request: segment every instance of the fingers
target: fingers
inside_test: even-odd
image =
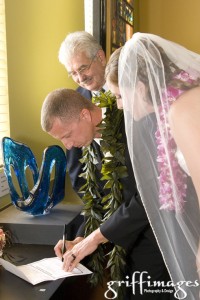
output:
[[[62,258],[62,251],[63,241],[61,240],[60,239],[56,245],[55,244],[54,251],[57,257]]]
[[[78,255],[79,254],[75,255],[73,249],[72,251],[68,251],[64,254],[63,259],[64,257],[63,269],[68,272],[72,272],[75,267],[76,267],[81,260],[82,258]]]
[[[95,232],[91,234],[86,238],[79,237],[72,241],[71,242],[67,241],[67,251],[64,253],[63,258],[63,269],[68,272],[71,272],[83,258],[87,256],[93,252],[97,249],[99,243],[99,239],[95,240],[94,235],[99,233],[99,230],[97,233],[97,230],[95,234]],[[62,257],[61,251],[62,247],[62,240],[60,240],[54,248],[55,252],[58,257]],[[100,243],[102,240],[102,234],[100,234],[101,240],[100,238]]]
[[[71,254],[72,261],[70,265],[69,266],[68,271],[71,272],[72,272],[75,267],[77,266],[80,261],[79,258],[78,258],[73,254],[72,256]]]
[[[61,240],[60,239],[56,245],[55,244],[54,251],[57,257],[62,258],[62,257],[63,241]],[[77,242],[78,244],[78,240],[76,241],[77,240],[72,241],[65,240],[65,247],[67,250],[71,250],[74,246]]]
[[[87,256],[93,252],[97,249],[98,244],[94,243],[93,239],[91,239],[88,235],[88,237],[84,239],[78,243],[73,247],[73,249],[67,251],[63,256],[64,259],[63,268],[66,271],[71,272],[83,258]]]

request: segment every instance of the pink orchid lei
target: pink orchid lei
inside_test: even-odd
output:
[[[168,87],[162,104],[159,108],[159,113],[160,117],[162,134],[158,128],[155,134],[157,145],[157,157],[159,176],[158,178],[159,182],[159,200],[161,205],[160,209],[164,209],[170,211],[174,210],[179,211],[183,211],[187,188],[186,180],[187,176],[185,172],[181,168],[175,155],[177,150],[176,144],[171,134],[168,122],[166,122],[166,117],[169,110],[170,105],[177,99],[177,97],[183,93],[183,91],[173,87]],[[185,72],[183,71],[175,77],[181,80],[187,82],[191,82],[195,79]],[[166,145],[164,145],[162,136],[166,142]],[[173,181],[175,184],[175,191],[173,185]],[[169,165],[171,166],[171,171],[169,166]]]

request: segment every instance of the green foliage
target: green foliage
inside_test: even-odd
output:
[[[95,230],[100,227],[101,224],[107,220],[122,203],[122,191],[123,187],[120,181],[120,179],[127,176],[127,172],[125,164],[124,151],[125,147],[123,143],[120,142],[121,138],[121,130],[123,114],[123,111],[117,109],[115,96],[114,98],[110,92],[102,93],[98,96],[93,97],[93,102],[98,106],[102,108],[106,108],[105,116],[99,126],[102,135],[101,144],[100,144],[103,155],[101,174],[102,174],[101,180],[105,181],[104,188],[107,194],[102,198],[100,194],[95,174],[96,170],[96,166],[94,162],[95,152],[92,146],[92,144],[84,149],[82,159],[80,160],[84,165],[84,172],[80,175],[86,180],[86,184],[79,190],[84,194],[82,199],[84,203],[84,213],[87,217],[87,221],[85,227],[85,236],[87,236]],[[110,280],[121,281],[123,279],[125,264],[125,253],[124,249],[118,246],[114,246],[111,252],[107,254],[108,258],[106,267],[110,270]],[[96,251],[92,255],[89,266],[93,272],[90,282],[94,286],[103,281],[105,259],[102,246],[100,245]],[[116,290],[118,293],[118,299],[122,299],[123,293],[116,285]]]

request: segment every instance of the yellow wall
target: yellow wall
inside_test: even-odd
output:
[[[78,30],[84,30],[84,0],[78,0],[71,1],[61,0],[5,0],[6,8],[7,51],[8,58],[9,96],[10,109],[11,131],[11,137],[30,146],[40,164],[44,148],[51,144],[61,144],[42,131],[40,125],[40,112],[42,103],[46,95],[52,90],[61,87],[75,88],[75,84],[68,78],[65,68],[59,62],[57,57],[60,44],[68,33]]]
[[[193,51],[200,53],[200,0],[194,0],[190,2],[187,0],[136,0],[136,2],[139,2],[139,18],[138,31],[143,32],[147,32],[157,34],[163,37],[173,41],[179,43]]]
[[[40,164],[44,148],[51,144],[60,144],[41,130],[40,123],[40,112],[42,103],[47,93],[56,88],[61,87],[75,88],[74,83],[68,79],[65,69],[58,61],[57,57],[60,44],[68,33],[78,30],[84,30],[84,0],[78,0],[70,1],[66,0],[5,0],[6,8],[6,20],[8,55],[9,96],[11,124],[11,137],[29,145],[36,156],[38,163]],[[200,0],[193,0],[191,4],[186,0],[135,0],[136,14],[135,18],[136,22],[135,31],[148,32],[160,35],[166,38],[182,44],[192,50],[200,53],[200,28],[199,24],[200,16]],[[67,180],[67,192],[69,188],[69,180]]]
[[[59,87],[67,87],[74,88],[75,86],[73,82],[67,78],[67,74],[64,68],[58,61],[57,57],[60,44],[68,32],[79,30],[84,30],[84,0],[78,0],[73,1],[59,0],[6,0],[6,24],[7,32],[9,87],[10,114],[11,122],[11,137],[29,145],[40,163],[43,150],[46,146],[57,143],[60,144],[41,130],[40,123],[40,113],[42,102],[49,91]],[[200,53],[200,28],[199,24],[200,10],[200,0],[193,0],[190,6],[187,0],[136,0],[137,14],[136,19],[137,23],[136,30],[158,34],[164,37],[180,43]]]

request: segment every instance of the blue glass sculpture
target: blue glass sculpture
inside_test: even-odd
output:
[[[31,149],[26,145],[5,136],[2,140],[2,145],[4,164],[4,169],[8,182],[12,202],[16,208],[29,214],[36,216],[48,214],[52,208],[64,198],[65,192],[65,187],[66,165],[67,165],[66,156],[62,148],[56,145],[50,146],[45,149],[43,155],[42,164],[39,172],[37,163]],[[29,166],[32,174],[34,185],[30,192],[26,175],[26,171]],[[18,181],[22,196],[20,197],[13,183],[11,169],[12,167]],[[53,184],[49,195],[51,174],[55,164],[55,176]]]

